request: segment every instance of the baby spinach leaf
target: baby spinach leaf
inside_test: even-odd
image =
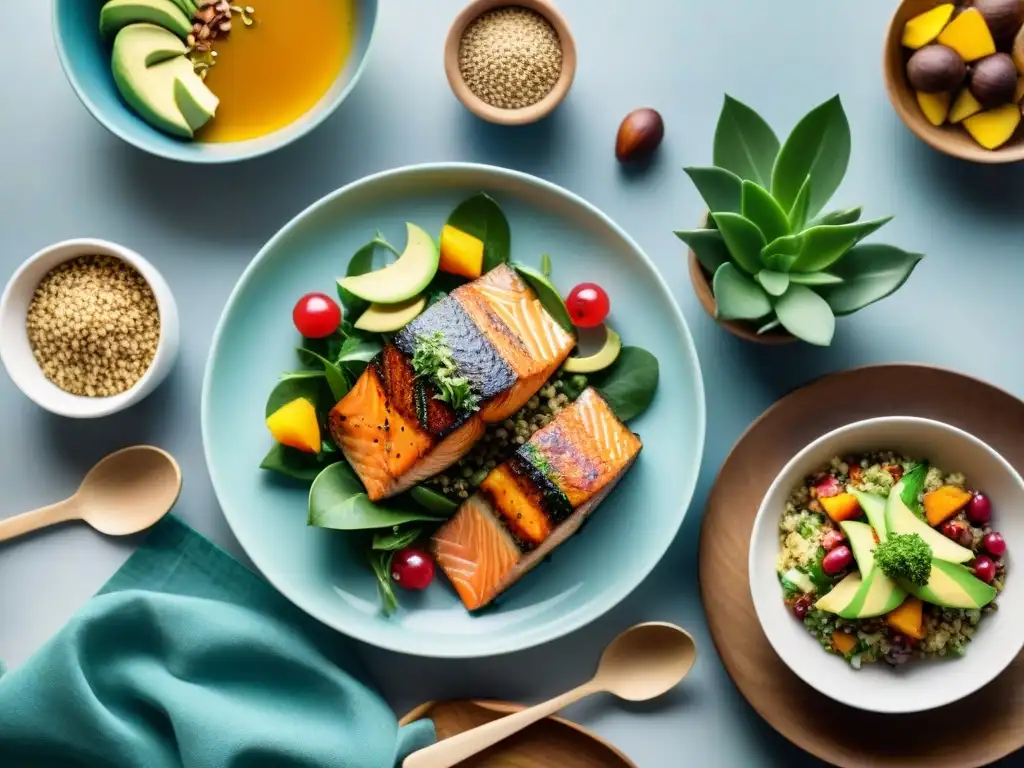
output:
[[[310,490],[308,524],[312,526],[337,530],[367,530],[389,528],[409,522],[443,522],[444,518],[433,517],[416,508],[406,508],[395,502],[386,504],[371,502],[358,477],[347,462],[341,461],[327,467],[317,476]]]
[[[382,551],[393,551],[402,549],[413,544],[423,531],[420,527],[403,527],[399,526],[387,531],[378,531],[373,535],[372,549]]]
[[[480,192],[459,204],[449,217],[446,223],[482,241],[484,245],[483,272],[486,272],[501,264],[509,262],[511,254],[511,235],[509,223],[497,202],[486,193]]]
[[[321,371],[298,371],[284,374],[272,390],[268,398],[265,410],[265,417],[269,417],[283,406],[299,398],[304,398],[313,403],[318,412],[329,409],[333,405],[330,391],[327,386],[325,373]]]
[[[919,518],[926,519],[919,498],[923,490],[929,469],[928,462],[921,462],[906,472],[902,478],[901,500]]]
[[[806,179],[811,177],[811,188],[806,216],[816,216],[836,191],[847,170],[851,146],[850,126],[839,97],[835,96],[811,111],[797,124],[779,152],[771,174],[771,194],[787,211],[792,208]]]
[[[315,454],[303,452],[290,447],[275,443],[261,463],[259,468],[296,480],[308,482],[313,481],[322,470],[323,466]]]
[[[713,153],[714,165],[731,171],[742,179],[748,179],[767,188],[771,181],[772,170],[779,151],[779,141],[772,129],[754,110],[726,94],[715,132]]]
[[[448,517],[458,508],[458,504],[447,496],[426,486],[418,485],[409,490],[409,494],[412,500],[432,513],[436,515]]]
[[[349,386],[347,378],[340,368],[334,363],[314,351],[302,348],[299,348],[300,353],[308,355],[321,363],[323,367],[327,383],[335,399],[335,402],[339,401],[349,392]]]
[[[621,350],[616,362],[609,368],[591,377],[590,382],[598,389],[615,413],[623,422],[627,422],[642,414],[650,405],[654,398],[657,389],[659,376],[659,365],[656,357],[645,349],[633,346],[624,346]]]
[[[694,253],[699,263],[709,275],[713,275],[722,264],[730,262],[731,258],[720,231],[713,229],[700,229],[687,231],[675,231],[676,236],[688,246]]]
[[[393,556],[393,551],[379,551],[375,550],[370,552],[370,559],[372,567],[378,582],[378,587],[382,603],[382,610],[388,616],[398,608],[398,602],[393,590],[391,579],[391,564]]]
[[[840,284],[830,285],[820,292],[838,316],[850,314],[891,295],[903,285],[923,257],[921,254],[907,252],[893,246],[881,244],[861,244],[854,247],[831,267]]]
[[[533,289],[542,305],[557,323],[575,337],[576,331],[563,298],[548,279],[538,271],[519,263],[512,263],[514,268]]]
[[[689,177],[706,204],[710,213],[721,212],[728,212],[739,213],[741,209],[741,191],[742,179],[734,173],[726,168],[707,167],[688,167],[683,170]]]

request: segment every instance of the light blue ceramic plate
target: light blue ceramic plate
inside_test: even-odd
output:
[[[430,657],[479,657],[514,651],[557,638],[594,620],[625,598],[658,563],[679,529],[697,481],[705,428],[704,397],[699,365],[689,331],[657,270],[629,236],[598,210],[567,191],[530,176],[487,166],[446,164],[404,168],[365,178],[319,201],[288,224],[254,259],[232,294],[216,332],[204,383],[202,418],[204,444],[214,487],[230,526],[251,559],[283,594],[314,617],[346,634],[383,648]],[[404,222],[411,221],[437,233],[457,202],[483,189],[499,200],[511,223],[513,259],[537,265],[542,251],[552,254],[554,282],[564,291],[587,279],[607,287],[613,305],[610,321],[626,341],[649,348],[660,360],[662,382],[652,407],[630,425],[646,444],[636,465],[581,532],[503,596],[500,604],[477,616],[468,614],[442,575],[425,593],[401,593],[399,612],[387,618],[379,612],[377,587],[364,553],[353,550],[345,533],[306,527],[307,489],[282,482],[257,468],[272,442],[263,421],[265,398],[282,372],[295,367],[296,335],[290,320],[294,301],[308,291],[330,292],[352,254],[379,229],[393,242],[404,243]]]
[[[363,71],[377,19],[377,0],[357,0],[355,40],[347,63],[332,87],[308,113],[293,123],[271,134],[251,140],[228,143],[208,143],[185,141],[165,134],[151,127],[127,106],[119,94],[111,73],[111,45],[100,36],[98,27],[100,10],[106,0],[53,0],[52,15],[54,39],[63,69],[74,91],[91,114],[112,133],[128,143],[151,154],[183,162],[207,164],[239,161],[270,153],[295,141],[315,128],[333,113],[354,87]]]

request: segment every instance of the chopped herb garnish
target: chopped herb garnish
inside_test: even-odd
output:
[[[429,377],[438,391],[433,398],[447,403],[455,410],[478,410],[480,399],[478,395],[473,392],[467,379],[459,375],[452,351],[446,342],[442,332],[436,331],[428,336],[419,336],[412,360],[412,364],[418,378]]]

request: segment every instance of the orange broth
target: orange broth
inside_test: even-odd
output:
[[[217,62],[206,76],[206,83],[220,100],[216,115],[196,136],[197,140],[207,142],[236,142],[264,136],[289,125],[312,109],[336,81],[352,49],[355,35],[356,11],[354,0],[242,0],[254,7],[255,25],[246,28],[236,16],[230,34],[216,42]]]

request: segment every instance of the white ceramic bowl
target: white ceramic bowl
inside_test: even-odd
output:
[[[166,378],[177,356],[179,345],[179,320],[176,302],[165,280],[151,264],[135,252],[110,242],[92,239],[76,239],[52,245],[34,254],[11,277],[0,300],[0,362],[12,380],[23,393],[43,408],[57,415],[74,418],[97,418],[123,410],[143,400]],[[160,312],[161,334],[154,360],[147,371],[135,386],[123,393],[108,397],[88,397],[73,395],[62,390],[47,379],[33,356],[26,329],[27,312],[36,288],[44,276],[52,269],[63,262],[85,255],[106,255],[118,258],[134,267],[145,279],[153,291]]]
[[[959,429],[932,420],[910,417],[882,417],[854,423],[829,432],[800,451],[781,471],[764,498],[755,521],[749,553],[750,587],[756,614],[773,649],[798,677],[826,696],[853,707],[881,713],[906,713],[933,709],[961,699],[989,683],[1011,663],[1024,645],[1024,575],[1013,571],[1015,547],[1024,546],[1024,482],[1011,465],[985,443]],[[827,464],[833,456],[888,449],[938,466],[947,472],[964,472],[971,487],[989,494],[993,505],[992,527],[1002,533],[1007,542],[1007,586],[998,599],[998,611],[984,617],[963,658],[911,661],[896,668],[879,661],[854,671],[841,657],[826,652],[784,604],[775,566],[779,548],[778,525],[788,495],[805,477]]]

